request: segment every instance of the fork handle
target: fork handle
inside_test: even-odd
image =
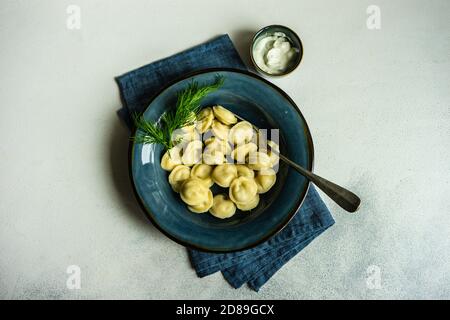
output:
[[[312,182],[342,208],[349,212],[353,212],[357,211],[360,206],[361,202],[360,198],[352,192],[340,186],[305,169],[283,155],[279,154],[280,159],[287,163],[287,164],[293,168]]]

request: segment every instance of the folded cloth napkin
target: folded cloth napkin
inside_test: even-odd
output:
[[[234,287],[239,288],[246,282],[253,290],[257,291],[286,263],[324,231],[335,223],[326,206],[313,186],[310,185],[307,195],[299,211],[291,221],[283,230],[266,242],[254,248],[238,252],[222,254],[207,253],[188,249],[190,258],[198,276],[203,277],[221,271],[226,280]],[[156,93],[168,83],[188,73],[205,68],[222,67],[247,69],[239,56],[228,35],[223,35],[211,41],[162,60],[157,61],[127,73],[116,78],[120,91],[123,103],[123,107],[118,113],[131,129],[130,113],[135,112],[141,112],[147,107],[149,102]]]

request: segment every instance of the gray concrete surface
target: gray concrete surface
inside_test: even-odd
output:
[[[273,1],[189,1],[110,1],[88,0],[9,1],[1,0],[0,9],[0,299],[154,298],[255,299],[450,298],[450,216],[448,200],[450,192],[450,127],[449,63],[450,43],[450,1],[363,0],[325,1]],[[114,115],[121,103],[113,76],[228,32],[246,61],[249,36],[259,28],[272,23],[284,24],[296,30],[303,39],[306,54],[300,67],[293,75],[273,81],[288,92],[301,108],[311,127],[316,149],[316,171],[356,191],[365,202],[357,215],[348,215],[326,199],[338,223],[287,264],[258,294],[245,287],[235,291],[218,274],[199,280],[189,265],[185,249],[166,238],[146,222],[132,196],[127,174],[127,132]],[[71,3],[81,8],[81,29],[67,29],[67,8]],[[75,264],[81,269],[81,288],[72,290],[67,287],[67,267]],[[381,29],[369,29],[366,24],[369,5],[378,5],[381,13]]]

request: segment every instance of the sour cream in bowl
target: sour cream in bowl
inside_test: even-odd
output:
[[[303,49],[301,41],[297,34],[290,29],[286,27],[278,25],[272,25],[264,28],[257,32],[253,39],[251,50],[251,57],[256,69],[261,73],[270,76],[280,76],[285,75],[293,71],[300,63],[303,53]]]

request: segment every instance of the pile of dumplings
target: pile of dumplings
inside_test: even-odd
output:
[[[181,142],[164,154],[161,161],[161,167],[165,170],[170,172],[168,180],[173,190],[178,193],[191,212],[198,213],[208,212],[218,218],[223,219],[231,217],[236,213],[236,209],[243,211],[250,211],[258,206],[260,199],[260,195],[270,190],[276,182],[276,172],[274,168],[279,164],[279,146],[271,140],[265,142],[263,147],[258,147],[260,136],[248,121],[238,121],[234,114],[221,106],[216,106],[202,109],[195,124],[181,129],[175,135],[174,139]],[[228,192],[213,195],[211,187],[215,184],[223,188],[228,188]]]

